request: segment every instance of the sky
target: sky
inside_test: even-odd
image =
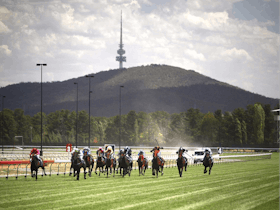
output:
[[[0,87],[22,82],[41,82],[41,69],[35,64],[40,63],[48,64],[43,69],[43,82],[62,81],[83,76],[87,74],[119,68],[119,64],[116,60],[120,39],[120,18],[122,10],[123,40],[126,60],[123,64],[124,68],[153,64],[164,64],[182,68],[188,70],[190,69],[215,79],[267,97],[280,98],[279,49],[280,42],[279,29],[279,0],[44,0],[0,0]]]

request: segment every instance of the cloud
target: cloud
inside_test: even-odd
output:
[[[254,60],[252,58],[245,50],[241,49],[231,48],[233,49],[230,49],[226,50],[221,53],[221,56],[225,57],[230,61],[234,59],[245,58],[250,61]]]
[[[128,0],[122,1],[118,0],[90,1],[77,0],[61,1],[45,1],[36,1],[22,3],[5,1],[0,9],[0,32],[3,38],[0,43],[1,56],[8,57],[3,62],[3,69],[1,80],[17,82],[10,74],[18,74],[25,69],[32,69],[25,73],[33,76],[28,77],[22,76],[21,80],[37,80],[37,70],[30,67],[37,62],[47,62],[48,66],[45,71],[49,72],[48,78],[55,80],[63,80],[102,70],[118,68],[118,64],[115,60],[117,53],[120,36],[120,13],[122,9],[123,25],[123,40],[127,61],[123,66],[128,67],[146,64],[157,63],[172,65],[188,69],[192,69],[206,75],[247,89],[256,87],[262,82],[268,84],[263,86],[267,90],[258,90],[262,94],[277,95],[276,91],[272,94],[270,88],[277,83],[274,74],[278,71],[280,38],[278,34],[267,29],[276,23],[273,19],[260,22],[256,18],[251,20],[244,20],[232,16],[231,11],[235,3],[242,0],[229,0],[225,1],[217,0],[167,0],[158,2],[151,0]],[[269,69],[266,81],[256,77],[247,77],[254,73],[259,75]],[[253,86],[240,82],[243,77],[248,79]],[[14,62],[13,58],[17,58],[17,62]]]
[[[194,50],[187,49],[183,52],[185,52],[185,54],[195,59],[202,60],[200,61],[205,61],[206,60],[203,54],[202,53],[198,53]]]
[[[0,48],[0,55],[5,55],[9,56],[13,53],[12,52],[7,45],[1,45]]]

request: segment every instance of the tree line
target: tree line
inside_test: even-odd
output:
[[[178,146],[182,145],[191,146],[257,146],[272,147],[276,146],[277,126],[269,104],[264,105],[257,103],[256,104],[247,106],[246,109],[241,108],[237,108],[230,112],[224,112],[217,110],[214,112],[203,113],[198,109],[189,109],[185,112],[170,114],[164,111],[158,111],[150,113],[130,111],[127,115],[121,115],[121,123],[119,115],[111,117],[90,117],[90,145],[102,145],[105,143],[112,143],[118,145],[121,139],[121,146],[130,145],[136,145],[151,146],[157,144],[156,139],[160,145],[173,146]],[[89,137],[89,116],[87,112],[83,110],[78,112],[78,120],[76,111],[60,110],[48,114],[42,113],[43,119],[43,145],[65,145],[68,143],[75,145],[76,139],[76,130],[77,128],[78,145],[88,145]],[[21,145],[23,140],[25,145],[40,145],[41,141],[41,112],[38,113],[33,116],[25,115],[23,109],[5,109],[0,115],[0,124],[4,128],[0,130],[4,145]]]

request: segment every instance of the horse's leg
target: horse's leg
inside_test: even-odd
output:
[[[161,166],[161,175],[165,174],[163,172],[163,170],[164,166]]]
[[[37,177],[38,169],[37,167],[35,173],[36,171],[36,180],[37,182]]]
[[[45,169],[43,165],[42,170],[43,170],[42,175],[43,177],[45,175],[46,177]]]
[[[213,162],[212,162],[209,167],[209,175],[210,175],[212,167],[213,167]]]
[[[156,169],[156,176],[158,179],[158,175],[159,169],[160,168]]]
[[[84,168],[84,179],[86,179],[86,172],[87,174],[86,170],[86,166],[82,167]]]
[[[206,167],[207,168],[205,165],[204,174],[207,173]]]

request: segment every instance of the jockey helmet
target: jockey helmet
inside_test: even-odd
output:
[[[112,147],[110,146],[108,146],[107,149],[108,152],[110,150],[112,153]]]
[[[99,150],[102,150],[102,147],[99,147]]]

